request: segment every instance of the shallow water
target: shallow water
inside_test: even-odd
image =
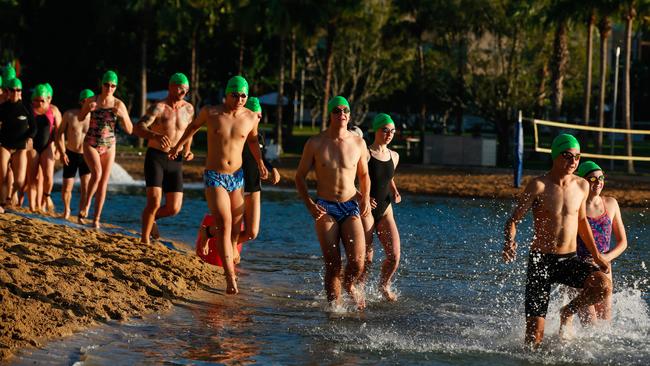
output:
[[[524,325],[523,304],[526,246],[532,235],[529,217],[519,228],[519,256],[515,263],[508,265],[501,263],[502,228],[510,209],[511,202],[488,200],[405,196],[395,210],[402,241],[402,258],[395,285],[400,299],[395,303],[384,303],[374,285],[370,288],[368,308],[364,311],[327,311],[322,283],[322,261],[311,218],[293,191],[265,191],[263,195],[261,232],[257,240],[245,246],[240,272],[240,295],[235,297],[208,296],[204,301],[181,304],[169,312],[121,323],[112,323],[48,344],[43,349],[23,351],[12,363],[19,365],[38,363],[103,365],[124,364],[351,364],[468,365],[588,364],[650,364],[650,296],[646,264],[650,261],[647,226],[649,211],[645,209],[630,209],[623,212],[629,240],[628,250],[614,263],[615,290],[613,320],[610,325],[582,329],[577,323],[577,339],[562,344],[557,337],[559,308],[567,301],[559,291],[554,291],[547,321],[545,344],[538,353],[528,353],[522,347]],[[104,220],[139,232],[139,216],[145,201],[143,187],[131,186],[112,191],[105,207]],[[193,244],[197,226],[206,210],[201,191],[188,190],[182,212],[176,217],[159,221],[161,235]],[[382,251],[376,242],[377,258],[371,281],[375,285]]]

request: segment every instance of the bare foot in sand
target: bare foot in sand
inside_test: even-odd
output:
[[[78,224],[83,225],[86,223],[85,220],[87,213],[83,211],[80,211],[77,217],[78,219]]]
[[[201,226],[201,228],[199,231],[198,250],[205,256],[207,256],[209,252],[209,247],[208,243],[209,239],[211,236],[209,233],[209,227],[207,226]]]
[[[154,239],[159,239],[160,237],[159,229],[157,224],[155,220],[153,223],[153,225],[151,231],[151,237]]]
[[[559,335],[560,339],[565,340],[570,340],[575,338],[575,331],[572,323],[573,319],[573,315],[568,309],[568,305],[561,308],[560,315],[560,322]]]
[[[229,294],[238,294],[238,289],[235,277],[228,277],[226,278],[227,284],[226,293]]]
[[[233,245],[233,262],[235,265],[240,263],[241,259],[241,257],[239,252],[237,249],[237,244]]]
[[[365,293],[354,286],[352,286],[349,292],[350,295],[357,306],[357,310],[361,310],[365,309],[366,305]]]
[[[97,219],[93,220],[93,228],[98,229],[101,227],[99,220],[95,220]]]
[[[381,290],[383,296],[387,301],[391,301],[392,302],[397,300],[397,296],[390,288],[390,286],[383,286]]]
[[[0,214],[5,213],[5,211],[3,207],[1,205],[0,207]]]

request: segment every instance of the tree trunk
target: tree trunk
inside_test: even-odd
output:
[[[569,53],[568,46],[567,21],[563,20],[558,23],[556,29],[554,38],[552,62],[551,68],[552,76],[551,104],[552,110],[552,119],[557,121],[561,113],[563,98],[563,81],[565,76],[568,63]]]
[[[600,50],[600,72],[599,103],[598,114],[599,112],[598,123],[599,127],[604,127],[605,119],[605,114],[604,107],[605,109],[606,86],[607,73],[608,53],[608,38],[611,31],[611,20],[607,17],[603,17],[599,23],[600,39],[601,39]],[[603,136],[603,132],[598,132],[597,141],[597,148],[599,153],[602,153]]]
[[[456,127],[455,134],[459,136],[462,132],[463,122],[463,105],[465,93],[465,83],[464,77],[466,65],[467,53],[467,42],[465,35],[461,35],[458,44],[457,69],[457,78],[456,83],[457,89],[455,111],[455,125]]]
[[[279,69],[279,82],[278,86],[277,107],[276,135],[276,142],[279,147],[282,152],[282,134],[283,112],[283,99],[284,93],[285,71],[285,40],[283,35],[280,38]]]
[[[549,69],[548,60],[545,60],[539,72],[539,82],[536,101],[537,112],[536,114],[537,118],[545,118],[545,104],[547,93],[546,89],[546,85],[550,73]]]
[[[199,89],[199,67],[197,61],[197,49],[198,27],[195,27],[192,34],[191,45],[191,85],[192,94],[191,101],[196,111],[199,110],[198,106],[200,102]]]
[[[293,28],[291,36],[291,52],[290,85],[292,97],[290,101],[292,105],[291,111],[292,109],[291,127],[289,131],[292,133],[294,126],[298,119],[298,106],[296,102],[298,98],[298,91],[296,74],[297,72],[297,58],[296,41],[297,37],[295,28],[294,30]]]
[[[593,30],[595,22],[595,11],[592,9],[591,13],[588,18],[587,23],[587,36],[586,59],[586,66],[584,90],[584,100],[583,123],[588,126],[590,119],[590,105],[592,82],[592,70],[593,64],[592,60],[593,54]]]
[[[140,107],[139,116],[143,116],[146,114],[147,102],[147,49],[148,33],[145,28],[141,40],[141,58],[140,81]],[[139,136],[137,143],[137,148],[142,148],[144,145],[144,139]]]
[[[243,34],[240,36],[239,55],[239,60],[238,73],[239,75],[243,75],[243,64],[244,60],[245,42],[245,38]]]
[[[630,89],[631,55],[632,39],[633,23],[636,16],[636,11],[634,2],[629,4],[629,8],[626,15],[625,40],[625,54],[624,83],[624,92],[623,115],[626,130],[627,129],[631,129],[630,96]],[[632,157],[632,151],[633,143],[631,134],[626,134],[625,141],[626,150],[628,157]],[[631,160],[627,160],[627,171],[630,175],[635,173],[634,162]]]
[[[418,59],[418,76],[419,84],[420,104],[420,125],[421,141],[423,141],[424,135],[426,128],[426,113],[427,109],[426,102],[426,97],[424,92],[425,88],[424,71],[425,66],[424,63],[424,55],[423,46],[421,41],[419,38],[418,43],[417,51]]]
[[[327,126],[329,121],[328,106],[328,102],[330,98],[330,87],[333,69],[333,44],[335,39],[336,33],[336,26],[333,22],[329,22],[327,27],[326,46],[326,52],[325,71],[326,69],[323,100],[322,119],[322,125],[321,129],[323,130],[327,129]]]

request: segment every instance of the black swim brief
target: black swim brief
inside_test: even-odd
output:
[[[67,150],[66,153],[69,163],[63,167],[63,179],[69,179],[74,178],[78,170],[79,172],[79,176],[90,174],[90,170],[87,165],[82,154],[69,150]]]
[[[163,192],[167,193],[174,192],[183,192],[182,156],[180,155],[174,160],[170,160],[167,153],[153,148],[148,148],[145,157],[145,177],[146,187],[162,187]]]
[[[594,272],[599,270],[595,265],[581,261],[577,256],[575,252],[564,254],[550,254],[531,251],[528,262],[527,281],[525,295],[525,309],[526,317],[545,317],[547,312],[550,298],[551,286],[556,283],[560,283],[575,288],[582,288],[586,279]]]

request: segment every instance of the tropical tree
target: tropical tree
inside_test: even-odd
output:
[[[603,0],[598,2],[598,11],[600,18],[598,25],[598,27],[600,34],[600,80],[599,87],[598,126],[602,128],[605,124],[605,100],[606,96],[607,68],[609,52],[608,41],[612,28],[611,16],[618,4],[615,0]],[[597,150],[602,153],[603,133],[599,131],[597,138]]]

